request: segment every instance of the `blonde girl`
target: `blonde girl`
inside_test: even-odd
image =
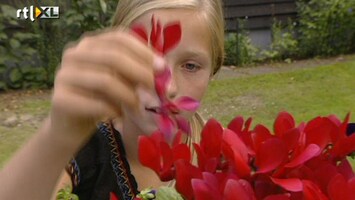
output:
[[[183,96],[188,96],[200,101],[207,88],[210,78],[221,67],[223,59],[224,29],[221,0],[120,0],[114,17],[113,28],[99,33],[83,36],[79,42],[70,46],[64,51],[61,66],[56,75],[51,110],[41,129],[31,139],[7,164],[0,173],[0,199],[50,199],[58,183],[70,184],[73,188],[73,192],[78,194],[81,200],[90,199],[108,199],[110,190],[117,193],[121,199],[132,199],[137,192],[146,187],[157,187],[163,184],[152,171],[140,165],[137,156],[137,137],[143,133],[150,133],[157,129],[154,110],[160,103],[154,89],[154,74],[170,66],[172,73],[172,80],[168,86],[168,98],[173,99]],[[178,46],[163,57],[141,41],[129,30],[133,24],[141,24],[150,32],[152,15],[163,24],[179,20],[182,30],[182,37]],[[197,140],[202,121],[197,113],[181,113],[190,120],[193,128],[192,140]],[[75,155],[66,171],[62,173],[64,167],[73,156]],[[103,123],[98,123],[104,119],[110,119]]]

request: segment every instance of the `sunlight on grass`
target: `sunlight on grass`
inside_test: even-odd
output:
[[[0,127],[0,153],[1,151],[0,158],[0,169],[7,160],[32,134],[37,130],[33,127],[27,126],[19,128],[8,128],[1,126]]]
[[[43,99],[38,99],[30,101],[24,103],[21,108],[21,112],[25,113],[38,114],[47,114],[48,110],[50,109],[50,105],[51,105],[49,100]]]

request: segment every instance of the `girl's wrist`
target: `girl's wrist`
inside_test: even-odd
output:
[[[89,134],[85,134],[82,132],[86,130],[77,130],[73,127],[63,125],[61,126],[56,123],[54,123],[52,118],[48,117],[45,121],[42,127],[42,131],[40,131],[43,135],[45,139],[46,140],[50,141],[51,144],[63,149],[63,151],[69,151],[70,155],[74,154],[81,145],[81,144],[85,142]]]

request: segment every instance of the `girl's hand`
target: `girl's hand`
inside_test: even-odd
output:
[[[102,33],[94,36],[87,36],[82,38],[76,45],[66,49],[63,55],[61,66],[56,76],[50,116],[50,124],[52,131],[65,135],[72,139],[76,136],[80,139],[88,137],[95,127],[95,124],[100,120],[110,117],[121,117],[121,106],[128,106],[134,109],[138,107],[138,98],[136,92],[136,88],[138,85],[154,91],[154,71],[161,70],[164,68],[164,60],[156,55],[151,49],[129,33],[117,30]]]

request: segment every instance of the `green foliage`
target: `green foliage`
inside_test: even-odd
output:
[[[355,52],[355,1],[351,0],[296,0],[297,5],[298,19],[294,22],[289,21],[286,26],[275,20],[272,26],[272,42],[267,50],[264,50],[259,53],[257,49],[251,45],[250,38],[248,38],[248,33],[241,25],[239,33],[227,38],[225,44],[225,48],[227,56],[225,62],[226,65],[234,64],[239,65],[249,64],[258,61],[267,61],[271,60],[291,62],[293,59],[306,58],[321,56],[331,56]]]
[[[39,38],[38,34],[31,32],[21,32],[18,30],[23,30],[23,24],[15,17],[16,9],[11,6],[7,5],[0,5],[0,19],[3,23],[0,26],[0,54],[2,55],[0,58],[0,89],[6,89],[8,85],[6,81],[17,82],[22,78],[22,73],[17,70],[9,71],[8,66],[22,66],[25,68],[38,64],[38,60],[36,56],[36,50],[35,46],[36,42]],[[27,72],[32,76],[36,76],[35,72]],[[19,83],[20,88],[23,83]]]
[[[59,200],[79,200],[78,196],[74,194],[72,194],[71,189],[70,187],[66,187],[66,188],[61,189],[58,191],[56,199]]]
[[[160,187],[157,193],[157,195],[156,199],[159,200],[183,200],[183,199],[179,193],[174,189],[176,188],[170,187]]]
[[[4,5],[0,4],[1,13],[0,14],[0,21],[5,22],[0,25],[0,61],[0,90],[5,89],[9,87],[14,89],[21,88],[35,88],[52,87],[54,80],[54,76],[56,69],[60,62],[64,46],[69,42],[77,40],[84,32],[102,29],[110,25],[113,14],[118,1],[96,0],[76,0],[72,1],[57,1],[58,5],[51,2],[46,3],[46,5],[53,6],[59,6],[60,10],[60,19],[40,19],[33,22],[29,20],[16,19],[16,8],[22,8],[29,5],[19,4],[15,7],[8,5]]]
[[[238,33],[233,33],[229,34],[229,35],[225,41],[225,46],[226,56],[224,64],[227,65],[233,65],[242,66],[254,63],[257,59],[256,56],[259,50],[251,43],[251,39],[250,39],[248,31],[243,26],[244,22],[239,20],[240,28]]]
[[[299,0],[297,3],[299,18],[299,27],[298,27],[300,47],[300,54],[302,57],[327,56],[347,53],[355,50],[355,1],[351,0]]]
[[[298,51],[299,51],[298,46],[298,41],[296,37],[295,36],[295,32],[294,27],[292,21],[289,20],[288,24],[286,27],[282,25],[280,21],[274,21],[273,25],[272,26],[272,42],[269,50],[263,50],[261,53],[262,60],[284,60],[286,61],[291,59],[297,57]]]

